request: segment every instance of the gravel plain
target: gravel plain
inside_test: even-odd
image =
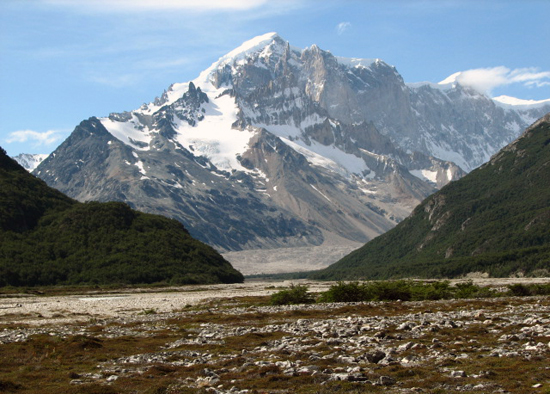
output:
[[[60,296],[44,296],[33,294],[13,294],[0,296],[0,323],[24,323],[28,325],[58,324],[71,323],[88,320],[92,318],[108,318],[133,316],[148,311],[154,311],[158,313],[164,313],[176,311],[188,306],[193,306],[213,300],[249,296],[268,296],[275,292],[292,284],[300,284],[307,285],[311,293],[319,293],[328,289],[335,282],[328,282],[301,280],[281,281],[256,281],[252,280],[241,284],[217,285],[199,285],[165,288],[161,290],[143,289],[133,289],[109,291],[89,291],[85,293]],[[512,283],[550,283],[550,278],[473,278],[473,282],[481,286],[502,287]]]
[[[380,302],[271,306],[243,303],[238,297],[267,296],[292,284],[306,284],[314,294],[328,289],[333,283],[304,281],[269,282],[251,281],[243,284],[90,292],[62,296],[26,295],[4,295],[0,297],[0,360],[0,389],[8,387],[15,393],[43,393],[56,391],[71,393],[251,393],[348,393],[373,392],[396,393],[550,393],[550,296],[405,302]],[[473,283],[499,288],[514,283],[550,283],[550,278],[531,279],[521,278],[500,279],[476,278]],[[26,376],[43,373],[43,389],[33,387]],[[123,345],[131,348],[115,353],[113,349]],[[89,363],[71,366],[73,356],[78,363]],[[51,374],[58,374],[54,383]]]
[[[240,284],[218,285],[199,285],[165,288],[160,290],[144,289],[133,289],[110,291],[88,291],[84,293],[59,296],[45,296],[34,294],[12,294],[0,296],[0,323],[24,323],[28,325],[61,324],[89,320],[93,318],[108,318],[133,316],[148,311],[154,311],[158,313],[164,313],[180,310],[187,306],[193,306],[219,298],[228,298],[250,296],[264,296],[269,295],[283,287],[287,287],[292,283],[300,283],[307,284],[312,292],[320,292],[325,290],[330,286],[330,282],[288,281],[269,282],[257,281],[251,281]]]

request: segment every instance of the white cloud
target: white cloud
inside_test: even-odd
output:
[[[474,69],[458,72],[452,75],[439,84],[455,83],[459,83],[460,85],[470,87],[482,93],[490,94],[495,89],[499,87],[517,83],[521,84],[527,87],[540,87],[550,85],[550,71],[540,71],[536,68],[520,68],[512,70],[503,66],[498,67]]]
[[[336,30],[338,35],[341,35],[351,28],[351,26],[352,26],[350,22],[341,22],[336,26]]]
[[[23,143],[32,141],[34,142],[33,146],[51,145],[61,140],[65,136],[66,132],[58,130],[49,130],[45,132],[39,132],[31,130],[20,130],[18,131],[11,132],[6,140],[7,143]]]
[[[197,11],[220,10],[247,10],[259,7],[264,4],[268,3],[268,0],[169,0],[88,0],[84,1],[80,0],[41,0],[48,4],[63,6],[68,6],[76,8],[107,12],[118,11],[123,11],[127,12],[149,10],[184,10]]]
[[[137,85],[143,78],[143,76],[137,73],[126,73],[108,72],[99,73],[94,70],[94,71],[88,73],[87,76],[90,81],[103,85],[115,88],[124,88]]]

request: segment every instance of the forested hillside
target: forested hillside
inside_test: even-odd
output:
[[[192,238],[182,224],[177,221],[156,215],[141,213],[120,202],[102,203],[94,202],[80,203],[47,186],[44,182],[29,174],[0,148],[0,286],[22,286],[117,283],[122,284],[140,284],[161,282],[173,284],[243,282],[243,276],[237,271],[212,248]]]

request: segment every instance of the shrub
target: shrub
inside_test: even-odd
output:
[[[536,295],[550,295],[550,284],[546,283],[547,284],[535,284],[531,285],[534,289],[535,296]]]
[[[398,281],[381,281],[365,283],[353,282],[346,283],[342,282],[332,286],[320,296],[319,302],[352,302],[375,301],[384,301],[401,300],[405,301],[418,300],[431,300],[448,299],[453,297],[455,289],[451,287],[449,281],[441,281],[426,283],[417,282],[408,280],[400,280]],[[475,291],[480,292],[479,287],[469,283],[460,285],[459,291],[465,297]]]
[[[508,286],[508,291],[510,295],[515,296],[524,296],[545,295],[550,295],[550,284],[513,284]]]
[[[339,282],[321,295],[317,301],[322,302],[353,302],[376,301],[393,301],[397,300],[412,301],[475,298],[489,298],[503,296],[521,296],[550,295],[550,284],[509,284],[507,293],[498,292],[488,287],[481,287],[470,281],[464,282],[451,286],[449,281],[437,281],[424,283],[410,280],[399,280],[397,281],[355,282]]]
[[[488,287],[481,287],[470,281],[464,282],[451,286],[449,281],[420,282],[409,280],[399,280],[397,281],[355,282],[339,282],[328,290],[320,295],[318,302],[354,302],[377,301],[393,301],[397,300],[412,301],[475,298],[488,298],[504,296],[523,296],[550,295],[550,284],[509,284],[507,293],[498,292]]]
[[[454,292],[456,298],[475,298],[480,289],[479,285],[474,285],[472,280],[469,280],[465,282],[457,283],[455,286]]]
[[[423,283],[413,282],[409,282],[408,285],[412,300],[434,300],[447,299],[452,297],[452,292],[449,281],[438,281],[436,282]]]
[[[509,290],[509,293],[513,296],[527,296],[532,295],[531,289],[526,285],[522,284],[513,284],[508,286]]]
[[[359,302],[368,301],[371,297],[368,291],[366,284],[361,284],[358,282],[351,282],[347,283],[343,282],[339,282],[335,285],[332,285],[326,292],[322,293],[319,299],[319,302]]]
[[[315,301],[312,295],[307,291],[309,290],[308,286],[302,285],[297,285],[291,284],[290,288],[272,294],[271,299],[271,305],[286,305],[305,304],[309,304]]]
[[[398,281],[386,281],[374,282],[370,284],[374,298],[372,299],[379,301],[393,301],[397,300],[408,301],[413,298],[411,282],[409,281],[400,280]]]
[[[502,295],[488,287],[481,287],[477,285],[473,284],[472,280],[470,280],[466,282],[457,283],[454,288],[454,293],[453,297],[458,299],[473,298],[486,298],[497,297]]]

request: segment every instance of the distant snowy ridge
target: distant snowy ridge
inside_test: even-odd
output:
[[[48,157],[48,154],[28,154],[22,153],[12,158],[15,160],[23,167],[28,171],[31,172],[44,160]]]
[[[540,108],[550,104],[550,99],[542,100],[525,100],[512,97],[504,95],[500,95],[502,96],[493,97],[493,100],[498,103],[505,106],[517,107],[528,108]]]
[[[504,95],[494,97],[489,97],[497,104],[504,108],[508,108],[512,107],[526,109],[535,109],[550,105],[550,99],[538,100],[527,100]],[[426,81],[422,82],[409,82],[405,84],[412,89],[418,89],[424,87],[428,87],[435,90],[443,91],[443,92],[455,89],[460,85],[456,77],[461,74],[458,72],[448,77],[439,83],[435,83]],[[485,96],[482,92],[478,94]],[[470,87],[466,86],[464,87],[468,88]]]

